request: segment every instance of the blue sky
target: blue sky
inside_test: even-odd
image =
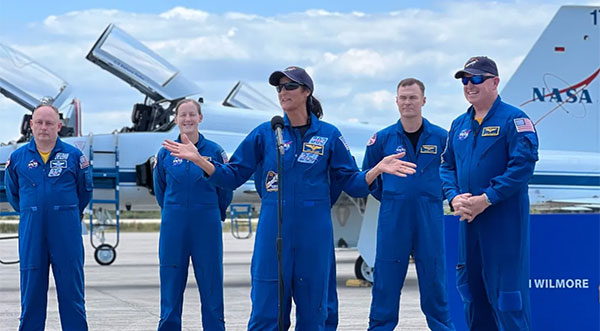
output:
[[[274,15],[300,11],[308,9],[320,9],[343,12],[360,11],[367,13],[387,12],[407,8],[428,8],[441,1],[417,0],[387,1],[371,1],[357,0],[335,1],[310,0],[296,1],[210,1],[206,0],[200,1],[163,0],[133,1],[116,0],[54,1],[34,0],[36,1],[4,1],[0,4],[2,24],[8,23],[9,25],[42,20],[50,14],[57,14],[70,11],[97,8],[109,8],[138,13],[159,13],[177,6],[199,9],[213,13],[223,13],[233,11],[265,15]]]
[[[21,51],[55,72],[73,86],[73,94],[83,101],[83,132],[107,132],[129,125],[131,105],[144,99],[141,94],[85,59],[86,54],[108,24],[115,23],[181,70],[201,87],[206,104],[219,104],[238,80],[243,80],[276,102],[275,94],[266,81],[272,71],[294,64],[307,68],[315,81],[315,95],[323,102],[326,119],[332,121],[353,120],[385,126],[397,120],[398,113],[394,103],[395,87],[399,79],[415,76],[426,83],[428,101],[423,114],[435,123],[448,128],[451,121],[466,108],[461,86],[451,76],[472,55],[490,55],[500,66],[501,85],[507,81],[562,3],[555,1],[338,1],[256,1],[95,1],[0,1],[0,42]],[[17,137],[22,110],[8,99],[0,96],[0,113],[17,114],[0,122],[0,142]]]

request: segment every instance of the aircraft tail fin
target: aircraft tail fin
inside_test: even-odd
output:
[[[540,140],[540,148],[547,149],[592,152],[600,152],[600,6],[563,6],[559,10],[501,92],[502,99],[524,110],[535,123]]]

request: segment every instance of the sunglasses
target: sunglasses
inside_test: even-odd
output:
[[[475,76],[467,77],[462,77],[462,83],[463,85],[467,85],[469,81],[473,84],[476,85],[483,83],[485,80],[496,77],[494,76],[474,75]]]
[[[286,83],[275,86],[278,93],[281,92],[285,87],[285,90],[289,91],[297,89],[301,86],[303,85],[296,82],[288,82]]]

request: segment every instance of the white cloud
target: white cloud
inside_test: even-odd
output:
[[[204,22],[209,17],[209,13],[203,11],[184,8],[185,7],[176,7],[172,9],[159,15],[159,16],[168,20],[180,19],[192,21],[199,23]]]
[[[316,94],[322,102],[327,117],[383,124],[394,122],[398,116],[394,101],[396,83],[402,78],[415,77],[425,81],[428,101],[424,111],[428,119],[447,127],[452,119],[464,110],[466,105],[461,88],[453,78],[453,74],[472,55],[489,55],[498,62],[503,83],[509,78],[558,8],[556,4],[513,2],[447,2],[430,9],[409,9],[386,13],[339,12],[316,9],[270,16],[233,12],[218,14],[190,8],[176,7],[159,14],[147,14],[101,9],[84,10],[52,15],[43,20],[13,30],[3,41],[31,56],[71,83],[84,104],[84,131],[106,132],[128,125],[132,104],[143,100],[140,93],[83,58],[109,23],[114,23],[180,69],[205,90],[205,100],[216,103],[223,99],[232,85],[239,79],[253,82],[254,87],[266,93],[268,98],[276,100],[273,90],[266,81],[270,72],[292,65],[305,66],[315,81]],[[9,130],[1,130],[0,141],[5,141],[12,137]],[[18,127],[21,118],[3,121],[3,127],[9,124]]]
[[[395,104],[395,94],[394,94],[387,90],[381,90],[365,93],[360,93],[355,96],[353,101],[361,108],[365,108],[369,107],[375,110],[384,110],[393,109]]]

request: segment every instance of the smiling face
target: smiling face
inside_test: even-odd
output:
[[[278,92],[278,97],[280,104],[282,108],[285,112],[306,112],[306,103],[307,99],[311,92],[307,89],[301,86],[293,90],[287,90],[286,88],[282,88],[280,92]],[[281,85],[292,81],[288,77],[282,76],[279,81],[280,86]]]
[[[406,119],[410,118],[421,117],[422,115],[422,108],[425,104],[426,98],[423,94],[420,88],[417,84],[413,84],[406,86],[400,86],[397,92],[396,101],[401,117]]]
[[[198,108],[193,102],[187,102],[180,105],[177,110],[176,114],[175,121],[179,128],[180,132],[189,136],[197,133],[198,129],[198,124],[201,123],[203,118]]]
[[[464,85],[463,90],[466,100],[476,108],[479,106],[486,106],[492,104],[498,95],[497,89],[499,82],[499,77],[495,77],[490,79],[487,79],[480,84],[473,84],[470,80],[467,85]],[[464,77],[473,77],[469,74],[465,74]]]
[[[58,137],[58,133],[62,127],[62,123],[59,119],[58,113],[51,106],[41,106],[34,111],[30,124],[36,144],[41,145],[46,145],[55,143]]]

